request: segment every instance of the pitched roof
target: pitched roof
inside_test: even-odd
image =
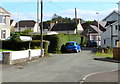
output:
[[[18,22],[17,23],[15,26],[16,28],[19,23],[19,27],[34,27],[36,23],[34,20],[22,20]]]
[[[74,30],[76,29],[76,23],[59,23],[55,24],[51,30],[52,31],[61,31]]]
[[[97,27],[93,25],[90,25],[90,27],[92,27],[96,32],[101,33],[103,32]]]
[[[107,26],[117,21],[107,21],[106,27]]]
[[[112,12],[101,21],[105,21],[105,19],[106,19],[111,15],[114,13],[118,14],[118,16],[120,16],[120,12],[118,11],[113,10],[115,11]]]
[[[10,13],[0,6],[0,15],[3,15],[1,14],[6,15],[10,15]]]

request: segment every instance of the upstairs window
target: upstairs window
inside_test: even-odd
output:
[[[6,17],[1,15],[0,16],[0,23],[6,24]]]

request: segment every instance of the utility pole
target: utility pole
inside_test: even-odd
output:
[[[98,42],[98,48],[100,45],[100,41],[99,30],[99,18],[97,22],[98,22],[98,26],[97,24],[98,28],[97,29],[98,35],[98,40],[97,38]],[[99,15],[98,11],[96,14]]]
[[[39,32],[39,0],[37,0],[37,32]]]
[[[43,57],[44,56],[43,52],[44,54],[43,49],[43,0],[41,0],[41,29],[40,27],[41,31],[40,30],[41,34],[41,56]]]
[[[76,29],[76,34],[77,32],[77,11],[75,7],[75,17]]]
[[[75,7],[75,20],[77,26],[77,11]]]

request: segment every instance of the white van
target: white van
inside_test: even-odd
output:
[[[23,41],[31,41],[33,39],[29,36],[20,36],[20,39]],[[8,40],[12,39],[11,38],[11,36],[6,39]]]

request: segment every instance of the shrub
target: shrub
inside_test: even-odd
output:
[[[3,44],[2,49],[15,50],[24,50],[29,49],[29,45],[30,41],[18,41],[20,42],[16,41],[2,41],[2,46]],[[30,44],[31,48],[32,49],[40,49],[40,40],[34,40],[32,41],[31,42],[31,46]],[[43,41],[43,47],[46,53],[47,53],[48,49],[48,41]]]
[[[79,43],[77,44],[81,44],[81,39],[80,35],[76,34],[69,35],[67,34],[59,34],[57,35],[49,35],[45,36],[44,40],[45,39],[46,39],[50,41],[50,45],[48,49],[50,49],[48,51],[52,53],[60,53],[61,46],[67,42],[70,41],[75,41]]]
[[[13,33],[12,36],[9,41],[13,41],[17,42],[21,41],[20,36],[18,33]]]

